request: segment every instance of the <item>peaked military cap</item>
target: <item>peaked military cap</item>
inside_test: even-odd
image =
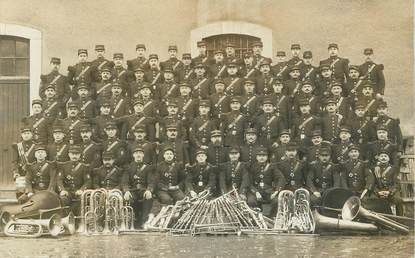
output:
[[[328,45],[328,49],[333,48],[339,49],[338,48],[338,44],[336,43],[331,43]]]
[[[123,53],[114,53],[113,56],[114,59],[118,58],[123,59],[124,58]]]
[[[286,52],[284,51],[277,51],[277,52],[276,56],[279,57],[285,57],[286,56]]]
[[[50,63],[62,64],[61,63],[61,59],[56,57],[52,57]]]
[[[301,48],[300,44],[292,44],[291,47],[292,51],[294,49],[301,49]]]
[[[137,44],[136,46],[136,50],[141,48],[146,49],[145,44]]]
[[[95,50],[98,51],[105,51],[105,46],[103,45],[95,45]]]
[[[88,54],[88,53],[87,49],[78,49],[78,55],[83,54],[89,55]]]
[[[303,56],[303,58],[312,58],[313,56],[311,51],[304,51]]]
[[[373,49],[371,48],[366,48],[366,50],[365,48],[363,52],[364,54],[365,55],[369,55],[373,54]]]

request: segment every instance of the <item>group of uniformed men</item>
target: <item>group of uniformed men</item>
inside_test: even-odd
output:
[[[318,205],[325,190],[334,187],[343,187],[367,198],[382,198],[396,204],[398,214],[402,214],[402,201],[399,197],[399,157],[401,153],[402,137],[398,119],[390,118],[387,105],[383,98],[385,83],[382,64],[373,63],[374,51],[368,47],[363,52],[365,62],[361,65],[350,65],[348,59],[339,57],[339,46],[333,43],[328,46],[329,58],[320,61],[319,67],[314,67],[312,51],[304,51],[301,58],[300,44],[291,44],[291,56],[288,61],[285,52],[278,50],[275,64],[270,58],[262,56],[262,42],[253,42],[251,51],[243,53],[241,59],[235,55],[235,45],[227,43],[224,50],[215,50],[213,57],[207,56],[206,41],[197,42],[199,55],[193,58],[189,53],[184,53],[179,61],[177,46],[168,46],[169,59],[160,63],[157,54],[146,55],[145,44],[136,44],[137,57],[125,62],[123,53],[115,53],[112,60],[106,60],[104,45],[95,45],[96,59],[88,62],[88,50],[78,49],[78,63],[68,67],[68,76],[60,74],[61,59],[54,57],[50,59],[51,73],[41,76],[40,99],[32,101],[32,115],[24,119],[21,134],[22,141],[14,145],[15,149],[14,175],[26,177],[26,187],[18,196],[22,202],[37,191],[48,189],[57,192],[68,205],[77,200],[86,188],[116,188],[123,191],[125,199],[132,201],[140,225],[146,220],[152,208],[152,200],[157,197],[161,204],[172,204],[188,195],[194,197],[205,191],[217,196],[236,188],[250,206],[260,206],[265,203],[272,203],[271,216],[276,214],[278,192],[283,189],[294,190],[303,186],[310,191],[312,203]]]

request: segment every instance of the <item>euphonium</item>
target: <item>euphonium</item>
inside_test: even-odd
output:
[[[294,193],[294,216],[292,220],[292,227],[300,231],[305,233],[309,233],[313,232],[315,228],[315,224],[313,216],[311,212],[310,205],[309,206],[310,196],[308,190],[302,188],[298,188]]]
[[[291,217],[294,211],[294,195],[292,191],[287,190],[283,190],[279,192],[278,197],[278,207],[277,214],[274,221],[274,229],[279,230],[288,231],[291,223]]]
[[[342,209],[342,218],[349,221],[353,220],[358,217],[362,217],[369,220],[373,221],[383,226],[393,230],[404,234],[408,234],[409,230],[407,226],[403,225],[388,218],[380,215],[374,212],[368,210],[362,207],[361,202],[359,198],[355,196],[348,198]]]
[[[59,235],[61,231],[61,218],[58,214],[54,214],[48,219],[13,219],[8,222],[7,223],[4,228],[4,232],[6,236],[19,237],[31,237],[29,238],[39,237],[46,234],[49,234],[54,237]]]
[[[321,215],[317,210],[313,210],[313,215],[315,223],[315,228],[318,232],[319,230],[340,231],[351,231],[370,232],[374,232],[378,231],[378,228],[374,225],[370,223],[364,223],[345,220],[342,219],[329,217]]]

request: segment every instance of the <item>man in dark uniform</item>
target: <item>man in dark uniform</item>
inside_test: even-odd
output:
[[[295,142],[291,142],[287,145],[286,152],[286,158],[282,161],[276,164],[277,168],[281,171],[285,178],[286,186],[285,184],[285,189],[295,191],[296,189],[304,187],[306,179],[306,164],[298,159],[297,152],[298,147]]]
[[[247,128],[245,131],[244,144],[241,146],[240,151],[240,160],[245,163],[247,168],[250,168],[252,165],[256,160],[256,154],[258,150],[258,148],[262,147],[258,142],[257,130],[254,128]]]
[[[327,141],[323,141],[322,132],[321,130],[314,130],[312,133],[311,139],[312,145],[308,147],[306,146],[302,147],[300,151],[305,153],[301,153],[299,154],[303,154],[301,158],[305,161],[307,165],[314,161],[319,159],[320,151],[324,148],[331,148],[331,142]],[[331,156],[331,152],[330,150],[330,154]]]
[[[94,135],[94,139],[99,142],[101,142],[107,138],[106,134],[104,130],[106,124],[109,122],[114,120],[114,118],[111,114],[111,104],[109,100],[103,100],[100,105],[100,115],[99,115],[93,119],[90,120],[93,125],[94,123],[94,130],[95,128]]]
[[[248,121],[248,117],[244,115],[241,111],[241,101],[240,97],[236,96],[231,98],[230,106],[232,110],[228,113],[224,114],[221,118],[222,131],[223,131],[225,139],[225,145],[231,146],[234,145],[238,145],[242,144],[243,140],[243,135],[244,130],[247,126]]]
[[[68,81],[70,85],[73,85],[72,89],[71,98],[75,99],[78,97],[76,93],[77,93],[77,87],[80,81],[84,81],[89,87],[93,82],[97,81],[95,67],[91,63],[87,61],[88,57],[88,51],[85,49],[78,49],[78,63],[73,66],[68,66]]]
[[[272,162],[278,163],[286,159],[286,150],[288,146],[288,144],[291,140],[290,131],[287,129],[285,129],[280,132],[278,141],[273,142],[270,148],[271,163]]]
[[[259,65],[259,70],[260,72],[256,78],[257,89],[257,93],[260,94],[268,95],[272,93],[272,85],[274,78],[272,77],[271,68],[271,63],[269,59],[264,59]]]
[[[81,142],[81,135],[80,130],[79,130],[82,123],[82,121],[79,116],[79,102],[75,101],[72,101],[67,103],[67,109],[68,117],[59,121],[55,121],[55,124],[60,124],[64,127],[65,133],[68,138],[69,144],[80,144]]]
[[[44,92],[45,97],[43,99],[42,107],[44,116],[53,120],[57,118],[62,118],[66,116],[65,107],[65,103],[61,101],[63,100],[57,97],[56,92],[57,85],[55,84],[51,84],[47,86],[46,85]]]
[[[198,41],[197,44],[199,55],[191,60],[194,63],[202,63],[206,68],[215,62],[212,58],[207,55],[207,43],[204,41]]]
[[[167,114],[168,115],[161,118],[160,117],[158,122],[159,126],[158,135],[157,139],[161,142],[165,141],[166,139],[167,126],[171,125],[175,125],[177,129],[177,136],[182,139],[186,139],[188,138],[186,125],[187,121],[182,121],[178,111],[179,111],[179,108],[176,100],[174,99],[173,99],[168,101],[167,106]]]
[[[160,66],[162,70],[163,70],[168,67],[172,69],[175,75],[178,76],[178,72],[179,72],[183,65],[182,61],[180,61],[177,57],[178,49],[176,45],[171,45],[169,46],[168,47],[168,51],[169,59],[165,61],[160,63]],[[178,81],[178,77],[175,77],[176,81]]]
[[[137,44],[136,47],[136,51],[137,57],[133,59],[127,61],[127,64],[128,70],[133,71],[138,67],[142,67],[146,70],[147,70],[151,67],[149,67],[148,61],[145,57],[146,49],[145,44]]]
[[[241,67],[240,74],[241,78],[255,80],[259,73],[258,69],[254,66],[253,61],[253,54],[249,51],[243,54],[243,63]]]
[[[389,153],[385,150],[380,150],[378,158],[378,163],[373,169],[375,178],[374,191],[374,195],[378,198],[382,199],[386,199],[390,204],[395,204],[396,208],[396,215],[401,216],[403,215],[403,201],[400,196],[399,171],[399,167],[395,165],[394,167],[389,161]]]
[[[399,166],[399,161],[397,153],[398,151],[398,146],[390,141],[388,137],[388,133],[387,126],[386,128],[383,124],[377,126],[376,132],[377,136],[377,140],[368,143],[367,150],[367,155],[363,155],[373,165],[377,163],[379,154],[382,151],[386,151],[388,152],[391,164],[395,166]]]
[[[214,93],[210,95],[211,108],[212,114],[213,117],[219,119],[225,114],[229,112],[230,112],[230,102],[231,96],[228,96],[225,92],[225,83],[222,79],[218,79],[213,82],[214,89]]]
[[[98,104],[100,104],[106,99],[110,98],[112,93],[111,91],[112,83],[112,69],[107,65],[105,65],[100,71],[100,76],[101,80],[98,82],[94,83],[91,94],[92,98],[96,100]]]
[[[251,79],[246,79],[243,84],[244,85],[243,90],[243,94],[241,97],[241,102],[242,106],[241,109],[243,114],[246,115],[249,121],[253,121],[256,117],[258,115],[262,113],[261,106],[262,98],[256,91],[256,86],[255,81],[249,80]]]
[[[312,65],[313,57],[312,52],[310,51],[304,51],[303,56],[303,62],[301,66],[300,64],[301,72],[300,70],[301,75],[301,79],[304,81],[310,81],[312,84],[315,88],[318,71],[317,67],[316,67]]]
[[[332,146],[333,152],[332,159],[334,163],[341,163],[345,162],[348,158],[348,155],[349,147],[352,143],[351,138],[351,130],[349,126],[343,126],[340,128],[339,137],[340,141]]]
[[[145,72],[143,66],[138,66],[133,70],[134,74],[134,80],[130,82],[129,89],[129,91],[127,93],[127,97],[129,97],[131,99],[136,99],[142,97],[141,94],[141,90],[146,84],[146,86],[150,84],[147,82],[145,82],[144,77]]]
[[[268,150],[264,147],[259,149],[256,155],[256,161],[249,170],[250,178],[250,191],[254,194],[256,198],[252,199],[248,198],[247,202],[249,206],[254,207],[260,207],[263,211],[263,204],[267,203],[271,203],[271,211],[269,217],[273,217],[276,215],[278,202],[278,193],[282,190],[286,183],[285,179],[278,167],[273,164],[269,163],[268,156]]]
[[[317,95],[321,97],[321,98],[325,98],[329,96],[332,82],[333,82],[332,73],[333,75],[332,69],[331,69],[329,64],[325,63],[324,63],[319,66],[320,75],[317,79],[316,84],[315,95]]]
[[[143,126],[136,126],[133,132],[134,139],[129,141],[128,143],[129,149],[129,153],[133,153],[134,149],[138,146],[142,149],[144,155],[143,159],[144,163],[149,164],[155,165],[157,160],[156,148],[156,144],[147,140],[146,128]]]
[[[245,200],[247,199],[247,195],[252,195],[252,193],[247,191],[249,184],[250,180],[248,171],[245,163],[239,160],[240,156],[240,151],[238,147],[232,147],[229,151],[229,161],[220,164],[219,169],[219,186],[221,195],[225,194],[235,189],[237,190],[241,198]],[[250,196],[250,199],[254,199],[256,196]]]
[[[192,89],[192,98],[197,99],[205,99],[209,98],[211,91],[210,85],[212,80],[208,78],[206,72],[206,67],[204,64],[200,63],[196,63],[194,69],[195,76],[192,77],[194,78],[190,78],[189,83]]]
[[[155,191],[157,177],[154,165],[144,162],[145,150],[138,145],[133,148],[132,154],[134,159],[128,166],[124,175],[123,182],[124,200],[129,201],[134,210],[135,220],[138,227],[142,227],[147,220],[153,205],[153,195]]]
[[[276,115],[281,117],[287,124],[287,126],[290,126],[289,121],[290,123],[291,111],[291,105],[290,100],[284,93],[284,86],[282,80],[278,79],[275,79],[272,84],[273,92],[269,95],[267,97],[272,100]]]
[[[311,192],[310,199],[312,205],[320,205],[321,201],[321,197],[324,192],[328,189],[334,187],[340,187],[341,183],[339,166],[331,162],[330,155],[331,152],[329,148],[322,148],[319,155],[319,159],[311,162],[309,165],[309,169],[306,182],[307,184],[307,189]]]
[[[226,86],[224,92],[229,96],[238,96],[242,95],[243,91],[243,87],[242,84],[244,80],[243,79],[238,77],[237,70],[238,70],[237,65],[235,62],[231,62],[226,66],[229,66],[227,70],[231,73],[227,73],[228,77],[227,75],[223,80]]]
[[[208,146],[208,154],[207,152],[208,158],[208,162],[214,166],[219,166],[219,164],[228,161],[228,149],[223,143],[223,135],[221,131],[219,130],[213,130],[211,133],[211,141]]]
[[[292,99],[299,94],[301,90],[302,82],[300,77],[301,75],[301,71],[300,66],[295,65],[291,65],[289,69],[289,79],[284,82],[284,86],[285,94],[291,98]]]
[[[92,173],[93,183],[93,188],[95,189],[104,188],[108,190],[116,189],[121,190],[123,181],[124,171],[120,166],[116,166],[115,162],[114,153],[110,151],[103,151],[102,158],[103,164],[101,167],[93,169]]]
[[[319,117],[314,116],[310,113],[311,109],[309,102],[306,100],[300,100],[299,102],[300,110],[301,114],[293,120],[292,124],[292,128],[291,132],[292,132],[293,139],[304,144],[308,144],[311,137],[312,130],[321,129],[321,121]]]
[[[80,197],[85,189],[91,188],[92,184],[90,173],[90,168],[84,164],[80,161],[81,157],[81,150],[80,146],[74,145],[70,147],[69,152],[70,161],[64,162],[57,162],[57,187],[59,195],[63,202],[64,206],[71,206],[71,210],[78,215],[79,213],[80,201]]]
[[[112,84],[111,90],[112,94],[110,99],[109,100],[111,107],[111,114],[116,118],[117,118],[131,114],[130,106],[130,102],[128,98],[124,97],[122,94],[123,90],[122,86],[118,81],[114,81]]]
[[[140,90],[140,98],[143,102],[144,106],[143,107],[143,112],[145,116],[150,117],[156,118],[159,116],[159,112],[158,103],[154,98],[152,93],[151,86],[147,83],[145,83]]]
[[[373,89],[374,85],[373,83],[369,81],[365,81],[362,86],[362,95],[357,99],[356,103],[358,102],[364,105],[365,116],[370,118],[371,119],[377,115],[377,108],[378,104],[382,101],[379,99],[374,95],[374,91]]]
[[[159,67],[159,62],[158,55],[156,54],[150,54],[148,59],[148,63],[149,67],[146,71],[144,76],[145,80],[151,84],[153,88],[153,91],[156,90],[157,86],[164,81],[163,75]]]
[[[231,42],[227,42],[224,47],[225,47],[225,54],[226,52],[225,59],[225,64],[233,63],[237,64],[238,68],[238,70],[243,63],[243,60],[236,56],[235,48],[235,44]]]
[[[288,78],[288,71],[289,65],[287,61],[286,60],[286,55],[285,51],[277,51],[276,58],[277,56],[277,62],[271,69],[273,76],[281,80],[287,80]]]
[[[265,98],[262,105],[263,113],[256,117],[254,124],[257,128],[259,135],[259,142],[265,146],[270,147],[272,143],[276,141],[279,135],[282,130],[288,128],[288,126],[284,120],[282,116],[278,116],[275,111],[272,99],[268,98]]]
[[[176,125],[172,124],[168,124],[166,127],[166,135],[167,137],[165,141],[163,141],[159,148],[161,150],[168,148],[166,147],[173,149],[174,153],[174,161],[180,163],[184,166],[186,166],[190,165],[189,146],[189,145],[188,141],[184,141],[183,138],[178,135],[178,129]],[[158,160],[162,160],[162,151],[159,152],[160,155]]]
[[[375,94],[378,96],[383,96],[384,94],[385,84],[385,80],[383,72],[384,67],[383,64],[377,64],[373,62],[373,49],[371,48],[366,48],[363,53],[364,55],[365,62],[359,67],[364,78],[371,81],[375,84],[374,89]]]
[[[185,192],[193,198],[197,198],[199,194],[203,193],[212,194],[216,189],[216,175],[217,173],[216,168],[207,162],[207,151],[204,149],[199,149],[195,151],[196,157],[196,163],[193,165],[186,168]]]
[[[35,143],[41,143],[45,144],[48,142],[49,134],[50,129],[49,129],[52,122],[52,119],[44,116],[43,113],[43,101],[39,99],[35,99],[33,100],[32,101],[32,115],[29,116],[22,119],[22,123],[28,126],[31,130],[33,134],[33,139]]]
[[[343,96],[343,91],[342,84],[338,82],[334,82],[331,87],[329,98],[335,100],[337,108],[337,113],[341,114],[346,121],[352,114],[353,98],[351,97],[347,97]]]
[[[377,116],[373,118],[373,121],[376,126],[383,125],[387,128],[388,132],[388,137],[391,142],[396,144],[398,148],[398,152],[402,152],[402,134],[400,126],[400,122],[399,118],[397,119],[391,118],[388,114],[388,107],[386,102],[381,100],[377,106]]]
[[[189,127],[197,113],[198,100],[191,98],[191,86],[186,82],[182,82],[179,86],[179,95],[176,99],[176,100],[178,104],[179,112],[179,116],[181,120],[182,120],[187,128]]]
[[[82,119],[90,119],[96,117],[98,113],[98,105],[95,100],[92,99],[90,89],[91,91],[91,87],[88,87],[85,83],[81,82],[78,86],[78,91],[77,91],[79,98],[78,103],[79,101],[79,117]]]
[[[164,70],[164,82],[157,85],[155,93],[155,99],[160,105],[161,114],[162,116],[166,115],[165,113],[166,105],[170,99],[178,98],[179,94],[179,86],[174,80],[174,75],[173,71],[171,67],[166,67]]]
[[[122,95],[125,96],[129,93],[129,85],[133,80],[134,82],[134,75],[132,71],[127,70],[124,66],[124,57],[123,53],[114,53],[113,56],[113,65],[114,63],[113,70],[113,81],[117,81],[121,86],[123,90]]]
[[[56,94],[57,98],[61,100],[62,102],[66,102],[69,99],[71,90],[69,86],[68,79],[66,76],[62,75],[59,71],[61,63],[61,59],[56,57],[52,57],[50,63],[51,68],[51,72],[49,74],[43,75],[40,76],[41,82],[41,84],[39,88],[39,95],[42,99],[45,98],[44,92],[47,86],[53,84],[57,85],[56,86]]]
[[[69,145],[65,138],[65,133],[64,128],[58,125],[54,125],[52,129],[53,142],[47,145],[48,160],[54,162],[65,162],[69,160],[68,152],[69,150]]]
[[[122,166],[127,162],[128,156],[126,143],[118,138],[117,135],[118,128],[115,122],[108,122],[106,125],[104,130],[106,134],[107,135],[106,140],[104,140],[102,144],[102,148],[104,152],[111,152],[116,165],[121,167]]]
[[[301,113],[299,107],[299,102],[302,100],[308,100],[309,104],[311,108],[310,113],[314,115],[320,115],[322,112],[322,108],[324,104],[322,99],[320,96],[316,96],[313,91],[314,91],[314,87],[312,82],[305,80],[307,81],[302,81],[301,84],[298,94],[294,95],[293,104],[293,111],[296,113],[293,115],[300,115]]]
[[[376,139],[376,126],[370,118],[365,116],[365,104],[357,102],[355,106],[355,115],[350,117],[346,123],[351,127],[352,142],[356,144],[365,144]]]
[[[191,54],[189,53],[183,53],[182,56],[182,61],[183,65],[179,68],[178,73],[178,80],[179,82],[188,81],[194,78],[195,76],[194,65],[192,62]]]
[[[253,59],[253,65],[258,69],[261,63],[266,60],[270,62],[268,63],[272,63],[270,59],[263,56],[262,57],[263,46],[263,42],[259,40],[258,41],[254,41],[252,44]]]
[[[106,66],[110,64],[110,61],[105,58],[105,46],[103,45],[95,45],[95,47],[96,59],[91,62],[91,64],[96,72],[97,73],[95,78],[99,79],[101,75],[101,70]]]
[[[288,68],[292,66],[300,66],[303,62],[304,61],[300,58],[301,48],[300,44],[292,44],[291,46],[291,50],[292,58],[287,62],[288,66]]]
[[[344,95],[349,96],[353,98],[357,98],[358,95],[361,95],[362,89],[361,85],[365,78],[361,76],[361,71],[359,66],[355,65],[349,65],[349,78],[345,85],[344,90]]]
[[[337,112],[337,103],[335,99],[329,98],[326,103],[326,109],[325,107],[326,112],[322,115],[321,120],[322,129],[323,135],[323,139],[330,142],[334,143],[338,141],[339,131],[340,131],[340,127],[346,123],[346,118],[342,115]]]
[[[349,60],[345,58],[342,58],[338,56],[338,44],[334,43],[330,43],[328,47],[329,57],[330,58],[320,61],[320,65],[325,64],[329,64],[331,69],[333,72],[333,77],[343,83],[347,81],[348,80],[349,72],[348,68],[349,70],[348,64],[349,66]]]
[[[92,169],[100,166],[101,164],[101,158],[102,146],[91,139],[92,137],[92,129],[90,125],[85,123],[83,123],[80,128],[80,132],[82,140],[82,142],[80,145],[82,154],[81,158],[81,162],[84,164],[88,165],[90,169]]]
[[[35,145],[35,154],[36,161],[27,165],[27,172],[25,176],[26,182],[25,193],[19,197],[19,203],[23,203],[27,201],[34,193],[44,190],[48,190],[54,192],[56,184],[56,167],[55,163],[47,161],[47,156],[46,147],[42,145]]]
[[[163,160],[158,163],[156,170],[156,174],[158,178],[157,189],[157,195],[161,204],[164,205],[174,205],[177,201],[182,200],[185,196],[182,189],[183,189],[185,177],[184,168],[183,164],[175,161],[175,153],[173,147],[165,146],[160,153],[162,153]]]
[[[356,145],[351,145],[349,148],[349,159],[345,162],[341,164],[342,186],[347,188],[354,192],[354,194],[362,198],[367,197],[366,194],[373,189],[374,181],[374,177],[372,172],[369,167],[368,163],[360,159],[359,160],[360,152],[360,148]]]
[[[215,79],[228,77],[227,76],[227,66],[224,62],[224,51],[220,49],[217,49],[214,54],[214,58],[215,62],[214,63],[210,65],[210,69],[209,73],[211,77]]]

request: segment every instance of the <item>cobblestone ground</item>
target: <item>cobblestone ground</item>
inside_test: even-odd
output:
[[[391,258],[414,257],[414,235],[407,236],[269,236],[244,236],[238,237],[234,236],[218,237],[176,237],[161,235],[98,236],[89,237],[83,236],[63,236],[56,239],[47,238],[35,239],[19,239],[0,237],[0,258],[13,257],[105,257],[210,257],[325,257],[386,257]]]

